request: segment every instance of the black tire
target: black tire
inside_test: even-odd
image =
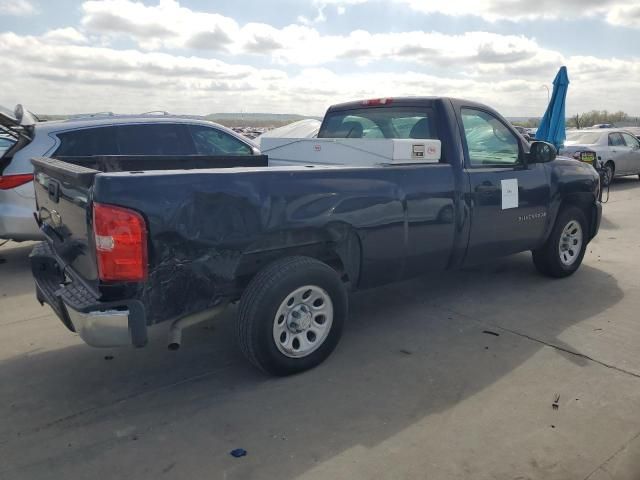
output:
[[[252,279],[241,298],[237,317],[237,334],[240,347],[243,353],[251,363],[268,374],[283,376],[298,373],[312,368],[323,362],[335,348],[341,336],[348,309],[348,299],[346,289],[337,272],[326,264],[308,257],[295,256],[282,259],[267,266]],[[316,286],[326,291],[333,307],[333,320],[322,343],[306,356],[293,358],[281,352],[274,338],[274,323],[278,310],[286,299],[297,289],[308,285]]]
[[[539,249],[533,251],[533,262],[539,272],[545,275],[556,278],[562,278],[573,274],[580,266],[586,251],[589,233],[587,221],[584,212],[580,208],[573,206],[569,206],[562,209],[559,213],[552,231],[549,237],[543,246]],[[560,246],[561,238],[565,229],[573,220],[579,223],[582,231],[582,242],[578,254],[570,265],[563,263],[560,252]]]
[[[605,187],[610,185],[613,181],[615,173],[615,166],[612,161],[609,161],[605,164],[602,179],[602,186]]]

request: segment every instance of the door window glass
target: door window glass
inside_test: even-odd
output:
[[[511,166],[519,163],[519,143],[517,137],[500,121],[492,115],[482,111],[463,108],[461,112],[465,136],[468,149],[469,161],[472,166],[484,166],[488,165],[499,166]]]
[[[199,125],[190,125],[189,128],[195,147],[197,153],[201,155],[207,155],[211,156],[218,155],[253,155],[252,148],[248,145],[240,140],[216,128]]]
[[[121,125],[117,127],[118,132],[117,137],[121,155],[164,155],[168,156],[179,155],[191,155],[195,154],[195,149],[184,124],[158,123],[156,124],[141,124]]]
[[[64,156],[75,156],[116,155],[119,153],[116,141],[115,127],[98,127],[71,131],[57,134],[60,144],[53,156],[61,157]]]
[[[626,145],[622,136],[620,133],[613,133],[609,134],[609,145],[612,146],[626,146]]]
[[[632,147],[630,148],[636,149],[640,148],[640,142],[630,134],[623,133],[622,135],[627,146]]]

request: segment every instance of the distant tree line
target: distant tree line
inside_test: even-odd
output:
[[[620,122],[638,122],[638,118],[629,116],[626,112],[620,111],[614,112],[610,112],[606,110],[593,110],[588,112],[569,117],[566,120],[566,126],[574,128],[587,128],[597,124],[612,124]],[[537,118],[530,118],[527,120],[514,122],[514,124],[528,128],[537,128],[541,119]]]
[[[601,124],[621,122],[631,120],[630,116],[626,113],[622,111],[614,112],[610,112],[606,110],[593,110],[589,112],[576,115],[567,119],[567,127],[583,128],[592,126],[597,124]]]

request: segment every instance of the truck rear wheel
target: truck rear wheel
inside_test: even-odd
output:
[[[548,276],[560,278],[573,274],[581,264],[585,253],[588,239],[588,225],[584,213],[579,207],[569,206],[560,211],[553,229],[546,243],[539,249],[533,251],[533,260],[537,270]]]
[[[315,367],[328,357],[339,341],[347,313],[347,292],[339,276],[329,265],[308,257],[290,257],[274,262],[258,273],[249,284],[240,301],[237,323],[237,334],[240,348],[250,362],[267,373],[282,376],[296,373]]]

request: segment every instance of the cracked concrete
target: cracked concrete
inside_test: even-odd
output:
[[[640,182],[634,178],[615,182],[599,237],[591,244],[582,269],[570,279],[555,281],[537,275],[526,254],[431,278],[424,278],[354,295],[351,299],[351,316],[343,340],[332,357],[320,367],[302,375],[281,379],[268,378],[250,368],[233,342],[233,308],[217,322],[196,326],[185,332],[182,351],[167,352],[163,327],[151,333],[151,346],[141,350],[98,350],[89,348],[35,301],[26,258],[30,245],[7,244],[0,251],[0,310],[0,479],[98,478],[103,479],[187,478],[512,479],[640,479],[640,326],[637,319],[640,308],[640,231],[637,227],[637,203],[640,199]],[[234,448],[245,448],[249,455],[236,459],[228,454]]]

